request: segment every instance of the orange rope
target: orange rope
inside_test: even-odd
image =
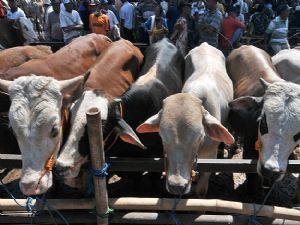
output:
[[[255,146],[255,150],[259,152],[261,151],[262,147],[262,143],[260,135],[258,133],[257,141],[256,139]]]

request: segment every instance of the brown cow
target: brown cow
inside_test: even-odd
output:
[[[2,73],[6,71],[10,68],[19,66],[24,63],[32,59],[43,59],[47,57],[48,55],[52,54],[51,48],[48,46],[41,45],[37,46],[27,46],[15,47],[4,50],[0,52],[0,73]]]
[[[62,143],[62,128],[63,126],[62,117],[63,106],[67,104],[69,99],[63,97],[68,96],[78,96],[86,79],[80,76],[68,80],[58,81],[52,77],[38,76],[18,77],[13,81],[0,80],[0,88],[4,91],[9,92],[11,100],[11,107],[9,113],[9,117],[11,126],[16,135],[22,156],[23,165],[20,186],[22,192],[27,195],[35,195],[45,193],[52,184],[52,167]],[[120,40],[111,44],[102,54],[97,60],[97,64],[91,69],[91,73],[87,84],[87,88],[102,88],[104,92],[95,92],[92,90],[87,90],[74,104],[71,109],[71,132],[68,137],[68,141],[74,141],[72,134],[77,135],[81,135],[84,130],[84,126],[80,129],[73,125],[74,121],[79,121],[86,124],[85,117],[85,113],[88,108],[95,106],[100,108],[103,104],[106,105],[106,111],[101,109],[102,119],[115,114],[115,107],[108,103],[111,101],[106,97],[109,93],[112,97],[121,95],[132,83],[137,76],[138,71],[144,57],[139,50],[129,42],[124,40]],[[118,130],[123,138],[128,141],[134,140],[140,142],[132,130],[120,117],[118,123]],[[104,41],[110,40],[102,36],[92,35],[99,38]],[[95,101],[90,101],[90,96],[94,97]],[[111,113],[105,115],[110,109]],[[65,61],[70,61],[67,57]],[[114,90],[109,91],[110,87]],[[107,79],[98,79],[102,77]],[[63,57],[60,61],[64,61]]]
[[[55,53],[50,55],[44,59],[38,59],[29,61],[17,67],[12,68],[6,71],[6,73],[1,77],[6,80],[12,80],[18,77],[23,76],[27,76],[31,74],[46,76],[51,76],[58,80],[62,80],[69,79],[75,77],[84,73],[95,63],[97,58],[106,47],[111,43],[110,39],[103,35],[90,34],[85,36],[77,38],[69,44],[61,49]]]
[[[262,86],[258,78],[263,78],[268,82],[272,83],[276,81],[282,81],[277,73],[275,68],[272,63],[270,56],[264,51],[260,49],[253,46],[241,46],[240,48],[233,50],[227,59],[227,67],[228,73],[233,82],[234,88],[234,96],[235,98],[248,95],[258,96],[262,96],[264,92],[263,86]]]

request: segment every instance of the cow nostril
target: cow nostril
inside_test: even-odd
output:
[[[21,182],[20,185],[20,187],[22,191],[23,192],[27,193],[28,191],[34,188],[35,188],[36,184],[35,182],[26,182],[28,183]]]
[[[263,188],[271,188],[271,187],[274,183],[278,181],[278,180],[282,175],[282,173],[278,171],[275,171],[271,169],[267,168],[264,166],[262,166],[260,171],[262,176],[263,180],[262,184]]]

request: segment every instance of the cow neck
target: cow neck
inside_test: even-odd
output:
[[[50,156],[45,163],[44,166],[42,173],[39,179],[36,187],[37,190],[39,186],[42,179],[48,172],[52,172],[53,166],[54,166],[54,162],[56,158],[56,156],[60,148],[61,141],[62,137],[63,129],[64,125],[68,118],[68,113],[69,115],[68,109],[64,108],[63,107],[61,114],[61,122],[58,135],[58,139],[51,152],[51,154]]]

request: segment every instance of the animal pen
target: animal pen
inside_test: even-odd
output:
[[[295,225],[300,224],[300,211],[295,209],[265,205],[254,204],[213,199],[141,198],[126,197],[116,198],[108,198],[106,184],[105,172],[106,164],[104,156],[101,117],[99,110],[95,107],[87,111],[88,133],[93,134],[89,136],[92,165],[94,169],[94,175],[93,179],[95,194],[95,199],[48,199],[46,204],[38,200],[30,199],[30,205],[31,209],[28,209],[28,199],[0,199],[0,224],[85,224],[159,224],[199,224],[203,225],[222,224],[234,224],[238,225],[251,224],[260,224],[264,225],[271,224],[276,224]],[[236,160],[226,159],[202,160],[198,159],[197,164],[199,172],[239,172],[256,173],[256,162],[249,160]],[[148,159],[108,158],[107,161],[111,166],[110,170],[115,171],[141,172],[145,171],[154,172],[162,172],[164,167],[164,159]],[[3,168],[20,168],[22,164],[20,155],[4,155],[3,153],[0,157],[0,166]],[[288,172],[295,172],[300,171],[300,164],[299,160],[289,160]],[[39,213],[32,213],[32,208],[39,209]],[[90,211],[96,208],[92,214]],[[49,215],[46,211],[48,207]],[[203,213],[208,211],[210,214]],[[214,213],[219,215],[210,215]],[[110,209],[114,210],[112,213]]]

